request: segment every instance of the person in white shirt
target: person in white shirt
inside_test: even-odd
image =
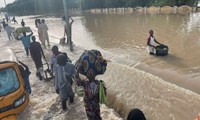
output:
[[[38,30],[38,35],[39,39],[44,46],[43,33],[43,29],[42,31],[43,27],[42,29],[42,24],[40,19],[36,19],[35,22],[35,24]]]
[[[64,28],[64,36],[67,35],[67,44],[72,44],[73,43],[72,40],[72,25],[74,21],[71,16],[68,16],[68,19],[69,23],[65,23]],[[62,18],[65,22],[66,18],[65,17]]]
[[[155,40],[153,33],[154,34],[153,30],[150,30],[149,33],[150,36],[148,37],[147,42],[147,49],[148,53],[152,55],[155,54],[156,54],[156,48],[157,44],[161,45],[162,44],[157,41],[156,42],[156,38]]]
[[[47,41],[48,46],[50,46],[49,40],[49,36],[47,30],[48,32],[48,28],[46,24],[45,25],[45,21],[46,20],[42,19],[42,26],[43,38],[44,46],[45,44],[46,39]]]

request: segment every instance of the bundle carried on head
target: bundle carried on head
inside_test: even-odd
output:
[[[90,76],[95,77],[97,75],[104,74],[106,70],[107,65],[107,61],[104,59],[103,58],[103,57],[100,51],[96,50],[88,50],[86,51],[81,55],[79,59],[76,63],[75,65],[79,73],[80,73],[84,75],[88,78],[92,77]]]

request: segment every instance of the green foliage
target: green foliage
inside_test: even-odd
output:
[[[83,0],[84,2],[84,8],[87,9],[96,8],[107,7],[111,8],[116,7],[114,8],[121,7],[135,7],[142,6],[140,7],[148,6],[146,7],[151,6],[176,6],[187,5],[192,6],[194,5],[196,1],[200,1],[198,0]],[[101,1],[101,5],[98,5],[99,1]]]
[[[200,0],[67,0],[68,4],[68,8],[79,8],[81,7],[83,9],[102,8],[108,8],[127,7],[135,7],[142,6],[140,7],[149,6],[176,6],[187,5],[192,6],[197,5],[198,1],[200,1]],[[63,9],[63,0],[18,0],[13,3],[7,5],[6,8],[6,9],[1,9],[1,11],[5,11],[6,10],[9,12],[11,12],[19,15],[34,14],[39,14],[56,12],[64,10]]]
[[[0,10],[5,11],[6,11],[13,14],[20,15],[38,14],[44,14],[52,13],[56,12],[63,11],[63,0],[18,0],[14,2],[7,5],[6,8]],[[81,0],[67,0],[69,9],[70,8],[78,8]]]

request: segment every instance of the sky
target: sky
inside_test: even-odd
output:
[[[2,7],[6,7],[5,6],[4,0],[0,0],[0,8]],[[16,0],[5,0],[7,4],[10,3],[14,2]]]

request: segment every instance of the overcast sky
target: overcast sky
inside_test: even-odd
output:
[[[2,7],[6,7],[5,6],[4,0],[0,0],[0,8]],[[5,0],[7,4],[10,3],[14,2],[16,0]]]

